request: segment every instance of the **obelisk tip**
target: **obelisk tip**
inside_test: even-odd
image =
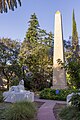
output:
[[[55,14],[61,14],[59,10],[55,12],[57,13]]]

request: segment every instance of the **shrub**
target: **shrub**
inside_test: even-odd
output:
[[[1,119],[0,120],[4,120],[2,119],[7,120],[33,120],[34,119],[36,110],[33,103],[29,102],[22,101],[24,102],[17,102],[11,105],[6,109],[5,109],[1,115]]]
[[[45,99],[59,100],[66,100],[67,95],[73,92],[77,92],[79,90],[75,90],[63,89],[57,90],[53,89],[47,88],[43,90],[40,92],[40,98]]]
[[[76,107],[70,106],[68,107],[66,107],[61,110],[59,114],[60,119],[63,120],[80,120],[80,112],[77,108],[76,110]]]
[[[74,94],[70,100],[71,104],[71,106],[77,107],[80,111],[80,95],[78,94]]]
[[[60,111],[59,115],[61,119],[62,120],[80,120],[80,95],[76,93],[71,97],[70,102],[71,102],[71,106],[68,106],[64,108]]]
[[[0,92],[0,102],[3,102],[3,95],[1,91]]]

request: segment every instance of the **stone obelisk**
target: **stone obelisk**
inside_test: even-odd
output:
[[[62,19],[60,11],[58,11],[55,13],[55,17],[54,32],[54,48],[53,52],[54,50],[53,57],[53,84],[52,88],[55,89],[65,89],[66,87],[66,77],[65,70],[63,69],[61,69],[61,65],[58,64],[57,61],[59,58],[64,64],[64,55],[63,40],[63,36],[62,23]]]

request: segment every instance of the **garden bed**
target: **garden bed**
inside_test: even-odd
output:
[[[66,104],[56,103],[56,104],[53,109],[54,117],[55,115],[56,120],[60,120],[59,115],[60,111],[66,106]]]

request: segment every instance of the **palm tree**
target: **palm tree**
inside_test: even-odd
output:
[[[6,12],[7,13],[9,8],[10,9],[13,11],[14,11],[14,8],[17,8],[17,4],[18,2],[21,7],[21,0],[0,0],[0,13]]]

